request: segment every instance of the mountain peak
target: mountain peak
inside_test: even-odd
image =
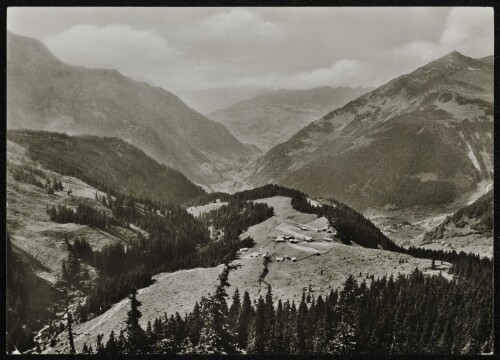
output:
[[[435,62],[446,63],[467,62],[472,58],[468,57],[455,50],[437,59]]]

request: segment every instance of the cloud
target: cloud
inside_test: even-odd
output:
[[[333,63],[329,68],[320,68],[309,71],[305,71],[294,74],[287,80],[285,80],[283,85],[294,88],[309,88],[328,85],[331,86],[342,86],[358,82],[361,75],[365,72],[365,68],[360,61],[351,59],[343,59]]]
[[[144,68],[153,65],[157,65],[172,58],[177,54],[176,50],[170,47],[166,39],[158,33],[151,31],[136,29],[127,25],[117,24],[110,24],[103,26],[91,24],[79,24],[50,36],[45,39],[47,46],[62,60],[71,64],[84,64],[89,67],[108,68],[116,68],[120,71],[138,76],[144,76]]]
[[[443,48],[439,43],[428,41],[416,40],[397,47],[392,48],[386,51],[384,57],[389,60],[391,59],[403,62],[408,62],[413,66],[414,63],[423,64],[431,61],[446,53],[447,49]]]
[[[260,15],[248,9],[242,8],[233,8],[233,9],[212,15],[199,21],[195,27],[195,32],[198,36],[215,38],[240,36],[249,37],[266,37],[279,35],[283,32],[283,28],[279,25],[265,19]]]
[[[480,57],[493,54],[494,47],[493,36],[494,32],[493,25],[493,12],[491,8],[452,8],[444,21],[445,25],[440,35],[433,41],[418,38],[400,45],[377,51],[372,56],[370,62],[380,68],[382,72],[386,72],[386,80],[411,71],[450,52],[455,50],[472,57]],[[387,70],[391,67],[398,69],[399,75]]]
[[[494,45],[493,38],[494,31],[493,24],[493,8],[454,8],[450,13],[447,19],[447,26],[440,40],[440,45],[448,49],[457,49],[455,50],[471,53],[483,53],[483,55],[488,55],[493,54],[493,49]]]
[[[13,32],[43,40],[55,54],[65,62],[88,67],[115,68],[132,77],[150,81],[172,92],[193,93],[204,89],[229,88],[304,88],[327,85],[332,86],[378,86],[393,78],[409,72],[453,50],[457,50],[468,56],[477,57],[493,54],[493,8],[411,7],[335,7],[165,8],[62,8],[9,8],[7,26]]]
[[[206,89],[219,87],[228,88],[263,88],[276,89],[280,88],[301,89],[306,89],[323,86],[366,86],[365,81],[366,77],[371,70],[369,65],[357,60],[349,59],[342,59],[325,68],[318,68],[308,71],[302,71],[294,73],[289,73],[277,74],[273,73],[265,75],[257,76],[236,76],[223,79],[215,79],[211,82],[204,83],[202,87]]]

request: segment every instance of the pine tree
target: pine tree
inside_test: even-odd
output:
[[[229,309],[228,318],[229,326],[229,330],[232,336],[236,338],[238,335],[238,325],[239,319],[241,315],[241,305],[239,293],[238,289],[236,289],[234,293],[231,306]]]
[[[194,348],[199,342],[200,332],[203,325],[203,319],[201,318],[201,314],[200,305],[196,302],[193,310],[188,319],[187,327],[186,331],[190,341]]]
[[[306,298],[303,296],[300,304],[298,310],[296,325],[295,339],[296,341],[297,350],[299,354],[303,354],[307,353],[307,345],[306,341],[307,333],[307,325],[308,311],[306,303]]]
[[[82,354],[88,355],[92,354],[91,350],[88,347],[86,343],[84,343],[83,346],[82,350]]]
[[[236,352],[234,341],[229,331],[228,320],[227,321],[228,311],[227,304],[225,298],[227,296],[225,288],[229,286],[228,280],[229,272],[235,267],[226,263],[224,270],[219,276],[219,284],[214,295],[204,300],[201,306],[202,317],[204,321],[196,351],[202,354],[232,354]]]
[[[125,348],[127,354],[144,354],[146,351],[146,338],[144,330],[139,326],[139,320],[142,314],[139,309],[140,303],[136,298],[137,292],[134,288],[129,298],[131,307],[127,314],[126,327],[126,337]]]
[[[275,332],[275,318],[274,305],[271,285],[268,285],[267,291],[265,299],[265,306],[266,310],[265,311],[266,321],[264,330],[265,342],[265,352],[271,354],[274,352]]]
[[[255,315],[251,326],[250,331],[248,338],[248,342],[247,351],[248,354],[265,354],[265,332],[266,312],[266,308],[264,300],[262,297],[259,297],[257,304]]]
[[[103,344],[102,342],[103,338],[103,334],[98,334],[96,340],[96,354],[101,355],[105,353],[105,349]]]
[[[70,354],[76,354],[76,352],[73,338],[72,325],[72,317],[71,313],[68,308],[67,303],[66,305],[67,320],[68,326],[68,339],[70,350]]]
[[[119,351],[117,343],[115,338],[114,331],[112,330],[109,336],[109,338],[107,342],[106,341],[105,352],[108,355],[115,355],[119,354]]]
[[[125,354],[126,352],[126,340],[123,329],[121,329],[120,332],[117,342],[117,350],[119,354]]]

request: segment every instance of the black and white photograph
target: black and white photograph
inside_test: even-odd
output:
[[[16,6],[6,6],[5,56],[6,108],[5,306],[6,354],[58,355],[368,355],[494,355],[494,8],[486,6],[370,6],[212,6],[208,7]]]

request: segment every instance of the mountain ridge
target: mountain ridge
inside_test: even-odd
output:
[[[274,147],[256,161],[249,182],[255,185],[274,182],[323,197],[331,196],[359,208],[388,205],[407,206],[418,204],[420,196],[431,203],[436,196],[437,203],[452,201],[457,191],[470,191],[481,178],[492,177],[493,75],[492,65],[454,52],[397,78],[331,112],[298,132],[287,141]],[[409,191],[414,193],[406,199],[397,200]],[[438,196],[444,189],[448,192],[446,196]]]
[[[253,144],[263,150],[268,150],[277,144],[287,140],[294,134],[308,124],[332,110],[369,91],[371,88],[356,88],[323,86],[309,89],[279,89],[275,91],[258,95],[232,105],[225,109],[218,110],[208,114],[208,117],[223,124],[238,138],[243,142]]]
[[[206,186],[224,180],[224,173],[235,169],[256,155],[256,149],[241,143],[222,125],[208,119],[183,103],[180,98],[162,88],[135,81],[112,69],[90,69],[66,64],[59,60],[38,40],[19,36],[8,32],[7,120],[8,128],[26,128],[82,134],[119,137],[139,147],[155,159],[182,172],[192,180]]]
[[[18,131],[8,130],[7,139],[25,148],[27,156],[34,160],[39,162],[46,168],[61,174],[76,177],[104,190],[111,189],[136,196],[179,204],[205,194],[202,189],[191,182],[180,172],[157,162],[143,151],[119,138],[106,138],[89,135],[70,136],[70,135],[42,131],[24,130]]]

